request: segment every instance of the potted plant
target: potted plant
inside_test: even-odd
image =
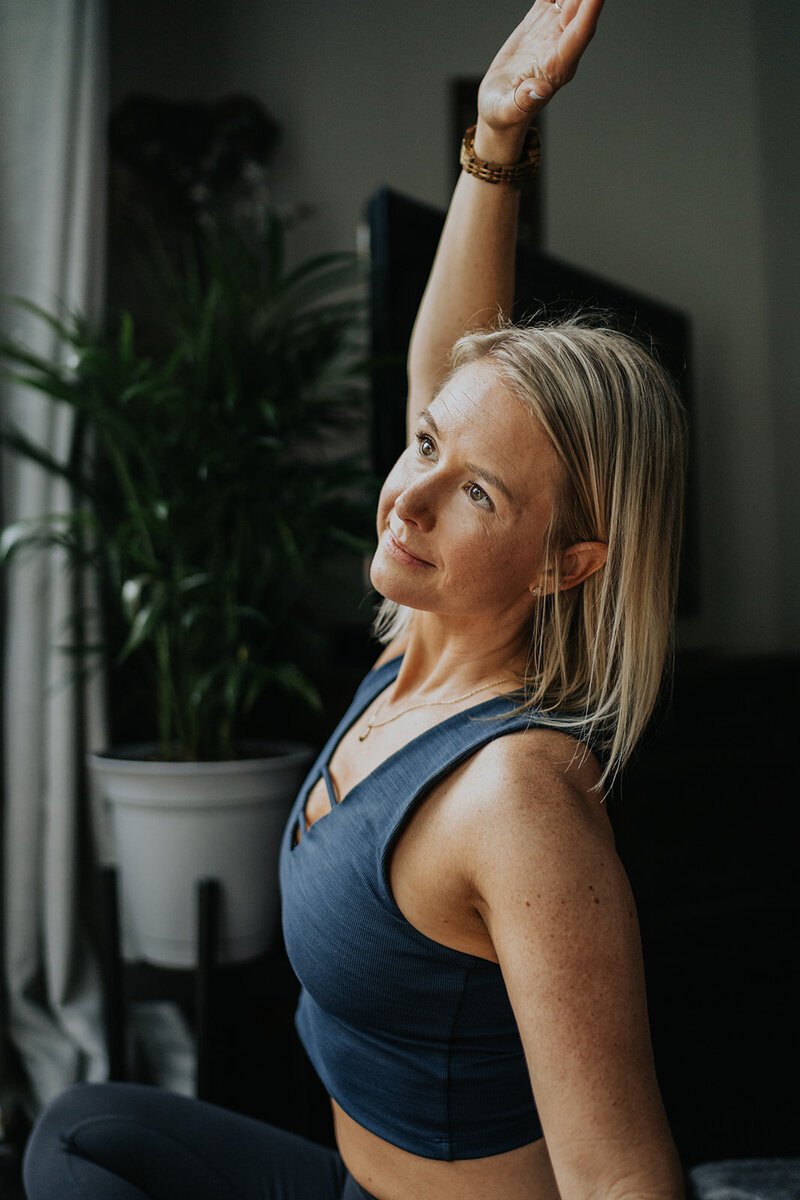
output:
[[[1,335],[0,358],[13,376],[75,412],[71,453],[62,461],[17,429],[2,430],[5,446],[70,481],[74,509],[16,523],[1,534],[0,563],[25,549],[58,543],[75,569],[94,569],[103,601],[105,660],[130,664],[146,679],[157,742],[90,756],[112,806],[129,953],[178,966],[195,961],[192,879],[212,875],[222,883],[222,958],[246,958],[265,948],[276,902],[277,839],[308,751],[295,745],[257,745],[247,738],[247,721],[267,692],[299,696],[310,706],[320,703],[307,671],[320,653],[319,613],[307,601],[342,555],[366,551],[368,477],[348,439],[344,453],[331,453],[332,434],[349,428],[362,396],[360,301],[353,299],[354,261],[343,254],[313,259],[290,271],[284,265],[285,223],[272,213],[255,240],[215,219],[197,228],[177,258],[153,242],[154,279],[148,328],[142,333],[128,310],[96,330],[78,314],[25,306],[54,329],[62,346],[52,361]],[[279,781],[278,799],[262,800],[270,777]]]

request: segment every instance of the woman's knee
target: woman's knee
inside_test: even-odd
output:
[[[81,1124],[96,1117],[124,1111],[132,1100],[138,1100],[136,1085],[125,1085],[109,1083],[83,1083],[70,1086],[51,1101],[38,1116],[28,1140],[23,1160],[23,1179],[28,1195],[36,1200],[40,1197],[56,1196],[64,1163],[64,1157],[72,1148],[72,1133]]]
[[[62,1138],[68,1135],[69,1131],[81,1122],[96,1115],[123,1110],[130,1086],[110,1083],[78,1083],[70,1086],[57,1096],[42,1110],[33,1127],[27,1146],[44,1139]]]

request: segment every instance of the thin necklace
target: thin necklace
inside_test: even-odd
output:
[[[436,700],[416,703],[401,710],[383,721],[373,719],[367,722],[367,727],[365,733],[359,735],[359,742],[365,741],[372,729],[385,726],[411,711],[428,706],[440,706],[454,704],[467,699],[489,688],[498,686],[503,683],[512,681],[510,677],[504,677],[495,681],[480,686],[460,696],[446,700]],[[385,706],[385,700],[378,711],[382,711]]]

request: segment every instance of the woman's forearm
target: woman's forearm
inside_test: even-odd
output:
[[[513,303],[515,250],[519,196],[516,186],[489,183],[462,172],[454,193],[437,253],[414,326],[408,355],[409,399],[409,420],[411,424],[438,388],[447,371],[449,351],[464,330],[488,326],[500,313],[509,314]],[[527,129],[523,126],[499,134],[479,121],[475,139],[475,155],[489,162],[516,163],[521,155]]]

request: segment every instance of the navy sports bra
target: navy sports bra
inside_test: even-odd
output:
[[[474,717],[503,716],[517,705],[508,697],[492,698],[435,725],[385,760],[336,804],[327,765],[341,737],[380,692],[396,678],[401,660],[397,658],[370,672],[310,772],[296,800],[283,839],[280,867],[284,936],[289,958],[303,987],[295,1021],[299,1035],[327,1091],[353,1120],[390,1143],[426,1158],[448,1160],[483,1157],[516,1148],[542,1136],[521,1043],[499,965],[434,942],[410,924],[395,903],[388,882],[389,850],[417,802],[459,763],[495,737],[535,725],[529,713],[485,722]],[[304,811],[308,792],[322,775],[331,794],[331,810],[305,830]]]

